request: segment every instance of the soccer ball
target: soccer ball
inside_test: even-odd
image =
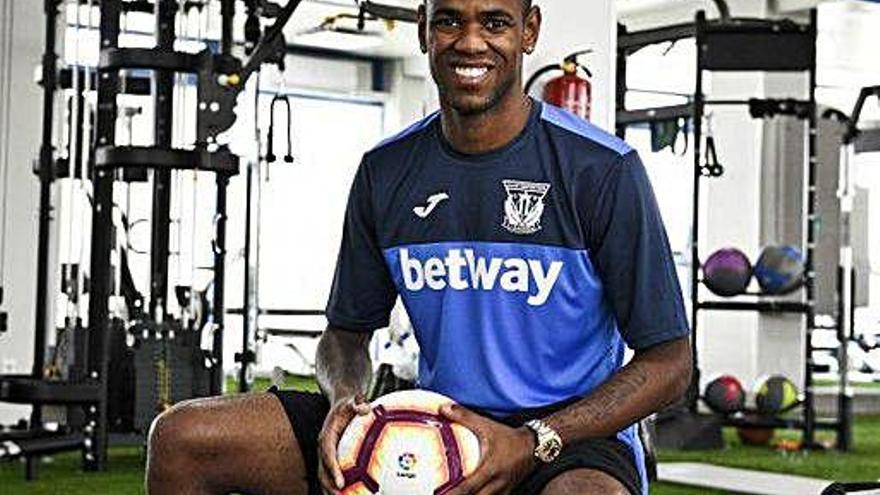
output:
[[[447,420],[439,414],[440,405],[454,401],[442,395],[422,390],[409,390],[388,394],[372,402],[371,414],[355,417],[343,433],[337,448],[338,458],[345,480],[343,495],[430,495],[446,493],[474,471],[479,462],[480,448],[476,435],[466,427]]]

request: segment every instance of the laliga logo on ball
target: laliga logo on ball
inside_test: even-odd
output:
[[[416,462],[416,458],[414,454],[406,452],[400,455],[398,459],[398,464],[401,469],[406,472],[398,472],[397,476],[410,478],[415,477],[415,473],[410,472],[415,468]]]
[[[343,433],[337,449],[338,458],[345,482],[344,495],[443,495],[458,485],[475,470],[479,462],[480,446],[476,435],[465,426],[448,420],[439,413],[440,406],[454,402],[443,395],[419,390],[409,390],[386,395],[372,402],[370,414],[355,417]]]

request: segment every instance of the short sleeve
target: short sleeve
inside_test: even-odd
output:
[[[617,159],[598,185],[598,192],[588,214],[588,245],[592,260],[601,278],[606,295],[616,317],[619,329],[624,339],[630,347],[637,350],[686,336],[689,332],[681,292],[667,236],[649,178],[637,153],[633,151]]]
[[[388,326],[390,314],[396,299],[396,291],[376,236],[376,221],[374,213],[372,186],[366,159],[361,164],[353,181],[349,196],[345,215],[342,239],[331,290],[326,309],[326,316],[330,325],[342,329],[367,332]]]

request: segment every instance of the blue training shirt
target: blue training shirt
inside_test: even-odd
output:
[[[622,367],[625,345],[638,350],[688,335],[683,303],[668,242],[648,176],[636,152],[622,141],[564,110],[535,101],[526,126],[518,137],[499,150],[477,155],[460,154],[445,141],[436,112],[366,153],[352,185],[337,266],[327,310],[329,324],[345,329],[369,332],[388,325],[390,312],[399,293],[412,321],[420,348],[419,385],[446,395],[464,405],[502,416],[524,409],[540,407],[588,394]],[[617,436],[632,447],[646,488],[642,450],[632,426]]]

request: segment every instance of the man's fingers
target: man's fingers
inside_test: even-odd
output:
[[[330,414],[321,434],[319,444],[319,456],[332,483],[339,489],[344,488],[344,478],[337,460],[337,445],[342,432],[349,423],[356,413],[353,402],[350,402],[333,409]]]
[[[320,438],[319,455],[324,465],[329,481],[339,489],[344,488],[344,477],[337,460],[337,445],[342,434],[355,415],[365,415],[371,413],[371,408],[364,395],[358,395],[335,406],[331,411],[325,424]]]
[[[464,481],[452,489],[451,491],[447,492],[447,495],[469,495],[475,493],[475,488],[473,488],[471,483],[470,478],[466,478]]]
[[[482,487],[479,491],[473,493],[476,495],[498,495],[505,494],[505,495],[510,491],[505,491],[505,486],[506,482],[500,478],[496,478]]]
[[[443,417],[454,422],[459,423],[473,430],[477,430],[484,419],[480,416],[464,407],[452,403],[442,405],[439,411]]]
[[[351,402],[353,408],[356,414],[361,415],[366,415],[370,413],[372,409],[370,404],[364,394],[360,393],[355,395]]]
[[[334,483],[331,478],[323,462],[319,462],[319,467],[318,471],[319,481],[324,493],[329,494],[333,494],[337,493],[337,489],[335,488]]]
[[[341,490],[344,486],[344,477],[338,464],[336,452],[336,441],[331,439],[329,435],[322,440],[319,450],[321,461],[323,464],[325,473],[330,478],[331,484]]]
[[[448,493],[448,495],[469,495],[477,493],[491,481],[493,477],[493,473],[479,467],[478,467],[476,471],[464,479],[461,483]]]

